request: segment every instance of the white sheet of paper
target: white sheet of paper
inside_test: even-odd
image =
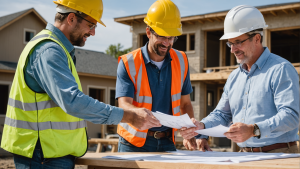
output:
[[[185,114],[180,116],[174,116],[165,114],[157,111],[158,112],[152,112],[153,115],[159,120],[162,125],[172,128],[181,129],[182,127],[186,127],[188,128],[192,127],[196,127],[193,123],[188,115],[189,114]]]
[[[113,159],[127,160],[140,161],[152,161],[159,162],[180,163],[184,162],[187,163],[194,163],[217,164],[229,164],[253,161],[272,159],[291,158],[296,157],[300,157],[300,154],[296,154],[274,153],[250,153],[228,152],[214,152],[188,151],[179,150],[170,152],[171,154],[165,154],[161,155],[155,154],[136,154],[126,155],[106,156],[102,158]]]
[[[229,129],[229,127],[226,127],[222,125],[218,125],[218,126],[206,129],[201,130],[197,130],[195,131],[196,133],[208,136],[217,137],[225,137],[224,133],[228,131]]]

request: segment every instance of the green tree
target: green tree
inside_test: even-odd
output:
[[[109,45],[109,46],[105,52],[107,54],[115,58],[118,58],[120,56],[130,52],[131,51],[131,47],[126,49],[122,50],[123,46],[123,44],[122,46],[119,42],[117,45],[112,45],[114,44]]]

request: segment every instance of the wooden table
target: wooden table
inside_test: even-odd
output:
[[[102,156],[114,155],[135,154],[137,153],[87,153],[86,155],[76,160],[76,165],[88,165],[88,169],[106,169],[135,168],[140,168],[163,169],[300,169],[300,158],[294,158],[280,159],[270,160],[256,161],[239,163],[235,164],[225,165],[201,164],[187,163],[170,163],[160,162],[138,161],[117,160],[107,159],[103,159]],[[150,153],[152,154],[168,154],[166,153]],[[144,153],[139,153],[142,154]]]

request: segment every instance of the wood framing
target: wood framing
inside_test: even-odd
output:
[[[270,14],[276,16],[284,14],[287,15],[289,10],[290,11],[294,14],[298,12],[300,7],[300,3],[296,2],[297,3],[278,4],[274,5],[270,5],[259,7],[258,8],[263,15],[267,15]],[[198,23],[204,24],[205,21],[214,22],[215,20],[219,22],[223,21],[228,11],[221,11],[223,12],[218,12],[201,15],[188,16],[184,17],[181,18],[181,22],[184,24],[186,23],[191,24],[195,24],[195,22],[200,22]],[[139,15],[128,16],[126,17],[114,18],[114,21],[120,23],[131,26],[132,23],[137,22],[142,22],[143,20],[146,16],[146,14],[141,14]]]
[[[226,41],[224,40],[220,40],[220,41],[219,45],[220,43],[219,49],[220,47],[219,56],[219,66],[226,66]]]

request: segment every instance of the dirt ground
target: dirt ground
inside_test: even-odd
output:
[[[13,157],[0,157],[0,169],[15,169],[14,160],[13,162]],[[83,165],[77,165],[76,164],[75,169],[87,169],[87,166]]]

